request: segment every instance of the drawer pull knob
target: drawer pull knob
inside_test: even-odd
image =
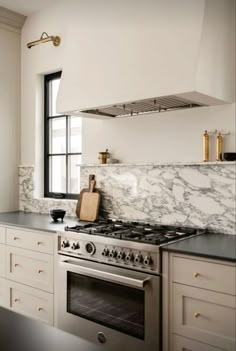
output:
[[[38,311],[42,311],[44,309],[40,307],[39,306]]]
[[[15,302],[19,302],[19,299],[15,298],[14,301]]]
[[[18,237],[14,237],[14,241],[20,239]]]
[[[196,272],[194,273],[194,277],[196,277],[197,278],[200,274]]]
[[[13,265],[16,267],[18,267],[20,265],[16,263],[16,264]]]
[[[41,273],[43,273],[43,270],[38,270],[39,275]]]
[[[44,243],[40,242],[37,242],[37,245],[42,245]]]
[[[194,312],[194,317],[197,318],[200,316],[200,313],[196,312],[195,314]]]

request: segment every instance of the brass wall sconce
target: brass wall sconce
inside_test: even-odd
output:
[[[36,40],[26,44],[29,49],[41,43],[45,43],[51,41],[52,41],[54,46],[56,46],[56,47],[60,45],[61,39],[59,36],[50,36],[45,32],[43,32],[39,40]]]

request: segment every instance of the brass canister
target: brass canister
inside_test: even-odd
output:
[[[220,132],[217,136],[216,145],[216,160],[218,161],[222,161],[222,157],[223,145],[223,138]]]
[[[203,161],[205,162],[209,161],[209,135],[207,131],[206,129],[203,135]]]
[[[105,152],[99,152],[99,156],[98,158],[101,164],[105,164],[107,163],[107,159],[111,156],[110,155],[108,151],[108,150],[107,148]]]

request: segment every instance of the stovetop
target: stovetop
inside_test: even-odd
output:
[[[84,234],[101,236],[134,242],[144,243],[148,244],[159,245],[169,242],[173,240],[191,235],[204,233],[207,230],[187,227],[177,226],[162,225],[156,224],[154,225],[145,223],[133,222],[128,222],[108,220],[102,220],[95,223],[89,223],[84,226],[77,225],[72,227],[66,227],[65,230]]]

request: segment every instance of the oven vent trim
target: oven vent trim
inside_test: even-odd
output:
[[[145,114],[154,113],[166,112],[183,109],[208,106],[209,105],[197,103],[191,100],[173,95],[166,96],[139,100],[129,102],[106,106],[83,110],[80,111],[84,114],[90,114],[100,116],[104,116],[114,118],[119,118],[126,117],[137,116]]]

